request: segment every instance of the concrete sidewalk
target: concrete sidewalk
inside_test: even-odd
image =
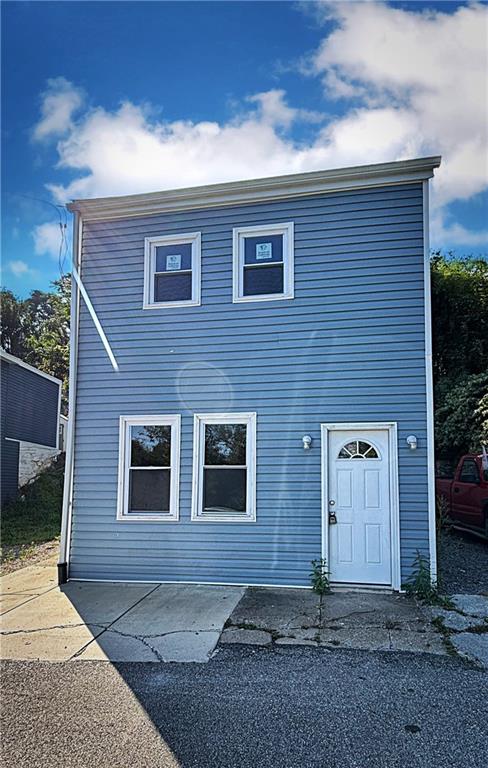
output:
[[[61,588],[57,586],[56,565],[35,565],[2,577],[1,630],[0,650],[2,659],[58,661],[78,660],[206,662],[216,646],[225,621],[244,593],[244,588],[189,585],[77,582],[70,582]]]
[[[488,634],[474,634],[486,628],[484,614],[466,627],[467,617],[454,613],[441,617],[438,609],[425,609],[408,596],[381,592],[355,592],[337,591],[325,596],[321,616],[317,594],[305,589],[255,588],[178,584],[155,584],[70,582],[61,588],[57,586],[56,566],[37,564],[9,574],[1,579],[1,656],[6,659],[60,661],[98,660],[146,662],[153,661],[207,662],[218,645],[238,644],[262,646],[308,646],[326,649],[340,648],[376,651],[407,651],[416,653],[443,654],[454,651],[462,641],[466,647],[466,656],[482,664],[482,650],[488,639]],[[449,637],[448,628],[453,620],[464,621],[469,637]]]
[[[336,647],[377,651],[407,651],[419,653],[445,654],[447,650],[442,637],[432,624],[431,617],[422,610],[414,600],[403,595],[380,592],[356,592],[336,591],[324,596],[322,613],[320,617],[318,597],[312,591],[276,589],[248,588],[246,594],[236,607],[229,619],[220,641],[222,645],[238,643],[257,645],[301,645],[331,648]]]

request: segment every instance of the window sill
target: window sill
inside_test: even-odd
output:
[[[179,522],[179,516],[174,514],[170,515],[148,514],[144,515],[138,514],[126,514],[124,515],[118,515],[116,519],[118,523],[119,522],[159,522],[157,523],[166,522]]]
[[[201,300],[191,300],[189,301],[161,302],[159,303],[143,303],[143,310],[154,309],[166,309],[186,307],[193,306],[201,306]]]
[[[256,523],[256,516],[248,516],[239,518],[234,516],[220,516],[207,515],[203,516],[191,517],[191,522],[209,523],[236,523],[240,524],[245,523]]]
[[[290,300],[294,299],[294,294],[265,294],[267,295],[247,296],[233,296],[233,303],[239,303],[260,302],[267,301],[286,300]]]

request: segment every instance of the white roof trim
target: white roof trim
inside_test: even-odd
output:
[[[409,183],[425,180],[433,176],[434,168],[439,167],[441,160],[440,155],[424,158],[322,171],[216,184],[204,186],[125,196],[75,200],[67,206],[71,212],[79,212],[85,221],[105,220],[155,214],[164,212],[242,204],[261,201],[300,197],[360,188]]]
[[[38,369],[26,363],[20,359],[8,353],[4,350],[0,348],[0,358],[5,360],[10,363],[18,365],[61,386],[62,382],[57,378]]]

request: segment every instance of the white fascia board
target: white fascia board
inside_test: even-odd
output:
[[[441,160],[440,155],[424,158],[377,164],[241,181],[126,196],[75,200],[67,206],[70,211],[80,213],[85,221],[101,221],[139,216],[146,216],[166,212],[198,209],[294,198],[355,189],[424,181],[432,177]]]

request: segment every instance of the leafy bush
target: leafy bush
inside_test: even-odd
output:
[[[438,592],[437,585],[431,581],[430,566],[428,558],[422,554],[418,549],[413,564],[413,570],[411,575],[404,586],[405,591],[410,595],[416,597],[420,600],[429,604],[437,603],[438,597]]]
[[[451,253],[444,255],[437,251],[431,259],[433,348],[434,379],[438,381],[445,376],[455,377],[486,372],[488,368],[488,261],[482,258],[464,257],[456,257]]]
[[[330,592],[329,572],[327,568],[327,562],[325,558],[320,558],[311,562],[312,570],[310,574],[312,587],[314,592],[319,595],[319,625],[322,626],[323,599],[324,595]]]
[[[64,472],[64,454],[60,454],[50,467],[45,470],[33,481],[21,489],[15,498],[5,504],[2,511],[1,532],[2,547],[35,544],[49,541],[59,536],[60,531]]]
[[[479,453],[483,444],[488,445],[488,373],[466,375],[460,378],[444,377],[437,385],[435,389],[435,430],[437,455],[454,463],[465,453]]]

